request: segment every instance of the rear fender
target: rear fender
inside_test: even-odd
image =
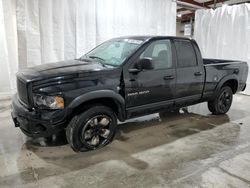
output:
[[[225,83],[229,80],[237,80],[238,83],[238,79],[237,76],[232,74],[233,75],[228,75],[222,78],[217,85],[214,93],[214,97],[217,95],[224,83]]]

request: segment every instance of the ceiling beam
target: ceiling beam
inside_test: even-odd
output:
[[[179,8],[181,9],[177,9],[177,12],[185,11],[189,9],[183,8]]]
[[[193,11],[192,13],[186,14],[185,14],[180,18],[183,19],[187,19],[194,18],[195,17],[195,13]]]
[[[180,1],[192,4],[206,8],[210,8],[208,9],[213,8],[209,6],[214,4],[214,0],[209,1],[204,3],[199,3],[192,0],[180,0]],[[187,10],[191,10],[187,7],[183,8],[185,7],[178,9],[177,8],[177,12],[185,11]],[[218,3],[222,3],[230,0],[216,0],[216,4]]]
[[[206,8],[211,8],[208,6],[204,4],[206,3],[199,3],[193,0],[179,0],[179,1],[191,4],[198,6],[200,6]]]
[[[214,1],[212,0],[211,1],[205,2],[204,5],[207,6],[215,4],[214,3]],[[229,1],[227,0],[216,0],[216,5],[218,3],[222,3],[226,1]],[[211,8],[211,7],[210,6],[210,8]]]
[[[178,8],[177,12],[187,11],[186,10],[192,11],[192,13],[184,14],[179,18],[177,18],[178,21],[185,22],[189,22],[190,20],[191,19],[195,17],[195,10],[190,9],[187,7],[183,7],[179,9]],[[213,7],[208,7],[214,4],[214,0],[209,1],[204,3],[199,3],[195,2],[192,0],[178,0],[186,3],[188,3],[193,4],[199,6],[201,6],[205,8],[209,8],[209,9]],[[230,1],[228,0],[216,0],[216,4],[219,3],[223,3],[227,1]],[[248,2],[250,1],[245,1]],[[237,4],[236,2],[235,4]]]
[[[182,17],[181,18],[177,18],[177,21],[184,22],[190,21],[191,18],[192,20],[195,16],[195,12],[193,12],[191,13],[182,15]]]

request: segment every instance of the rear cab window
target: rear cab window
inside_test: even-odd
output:
[[[194,48],[190,40],[176,39],[178,40],[174,40],[175,47],[176,49],[177,57],[177,61],[178,67],[192,67],[197,66],[197,62],[196,55]]]

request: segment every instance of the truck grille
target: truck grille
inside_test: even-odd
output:
[[[17,78],[17,92],[20,100],[27,105],[28,105],[28,91],[27,84],[23,81]]]

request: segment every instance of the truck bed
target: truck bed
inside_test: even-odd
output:
[[[212,96],[215,92],[217,85],[220,81],[226,77],[236,78],[238,80],[238,84],[235,92],[244,90],[247,77],[248,69],[247,63],[243,61],[232,60],[216,59],[203,59],[203,61],[206,77],[205,75],[204,92],[203,98],[205,96]]]

